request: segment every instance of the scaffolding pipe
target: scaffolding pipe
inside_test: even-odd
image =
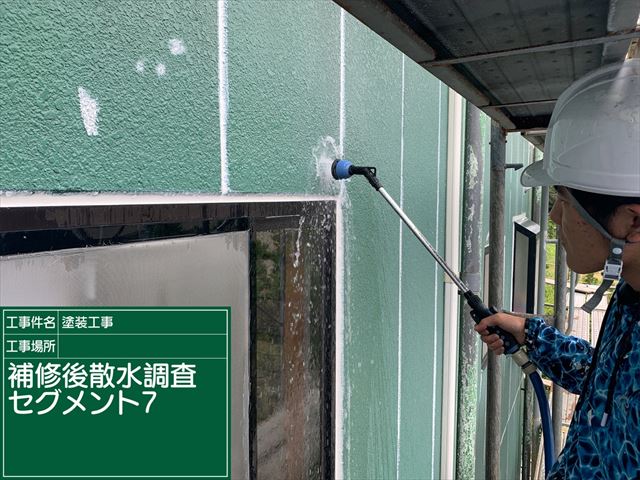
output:
[[[531,478],[531,462],[532,454],[531,450],[532,446],[532,433],[533,411],[535,408],[535,397],[531,383],[525,379],[524,385],[522,389],[524,395],[523,406],[523,435],[522,450],[521,479],[528,480]]]
[[[505,173],[506,132],[493,120],[491,124],[490,167],[490,231],[489,254],[489,305],[499,310],[503,307],[504,246]],[[501,390],[501,379],[500,364],[496,355],[491,350],[488,354],[487,379],[486,442],[485,461],[485,476],[487,480],[498,480],[500,476],[500,448]]]
[[[540,202],[540,230],[538,246],[538,276],[537,295],[536,312],[540,315],[544,315],[545,297],[546,263],[546,249],[548,225],[548,219],[549,187],[541,187]]]
[[[573,331],[575,308],[575,292],[577,280],[577,276],[576,272],[571,271],[570,274],[569,307],[568,310],[568,319],[567,323],[566,334],[571,335],[572,329]]]
[[[461,280],[474,292],[479,292],[481,287],[481,246],[482,195],[483,175],[483,161],[480,122],[480,110],[467,101],[465,124],[464,176],[462,237],[463,237]],[[474,322],[470,314],[471,310],[467,302],[461,300],[463,304],[461,310],[459,322],[460,341],[459,350],[458,376],[459,380],[457,400],[456,478],[475,478],[475,458],[477,403],[478,392],[477,375],[477,334],[473,328]]]
[[[532,450],[533,446],[534,432],[534,417],[536,409],[535,401],[535,397],[531,383],[527,381],[524,382],[523,423],[522,462],[521,467],[523,480],[529,480],[531,477],[531,465],[533,454]],[[541,204],[539,200],[540,192],[535,188],[530,189],[531,196],[530,200],[532,220],[540,226],[541,209]],[[531,149],[531,163],[535,162],[536,158],[536,148]]]
[[[539,219],[540,231],[538,241],[538,262],[537,295],[535,312],[542,317],[545,313],[546,263],[546,251],[548,226],[549,200],[549,187],[541,187],[539,191],[539,203],[540,207],[539,214]],[[537,434],[540,430],[541,424],[539,408],[535,405],[533,413],[533,428],[532,463],[534,465],[538,465],[540,460],[540,454],[542,443]]]
[[[557,242],[556,247],[555,272],[554,318],[554,325],[560,332],[564,332],[566,328],[566,320],[567,274],[568,268],[566,262],[566,252],[561,242]],[[553,383],[552,396],[552,421],[553,433],[555,441],[555,454],[557,459],[562,446],[561,438],[562,420],[562,408],[564,393],[564,389]]]

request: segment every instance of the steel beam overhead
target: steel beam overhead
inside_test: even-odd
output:
[[[640,30],[634,29],[633,31],[624,33],[616,33],[604,36],[586,39],[548,44],[508,50],[504,50],[453,58],[423,62],[419,63],[426,68],[452,65],[506,57],[517,55],[529,54],[561,50],[622,41],[631,40],[640,37]]]
[[[537,105],[554,104],[558,99],[548,99],[544,100],[536,100],[517,102],[508,103],[500,104],[495,104],[487,105],[487,107],[502,108],[510,108],[515,107]]]
[[[348,12],[481,110],[509,133],[547,128],[557,97],[575,80],[604,65],[624,61],[633,40],[640,38],[640,0],[597,1],[589,0],[573,0],[569,3],[555,0],[485,0],[476,3],[457,0],[333,0]],[[545,141],[542,135],[527,135],[527,139],[540,148]]]

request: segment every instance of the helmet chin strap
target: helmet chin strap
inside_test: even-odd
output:
[[[609,254],[604,266],[603,275],[603,281],[590,299],[580,308],[590,314],[600,302],[604,294],[611,286],[613,282],[620,279],[623,265],[622,255],[626,243],[626,240],[613,237],[609,232],[587,212],[567,189],[566,193],[572,205],[578,212],[582,218],[592,226],[610,242],[609,249]]]

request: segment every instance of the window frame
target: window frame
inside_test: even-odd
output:
[[[322,245],[322,255],[329,260],[323,279],[326,292],[322,336],[322,368],[323,372],[321,396],[321,462],[322,478],[333,479],[335,458],[335,338],[336,304],[336,217],[337,201],[328,199],[317,199],[270,201],[239,201],[217,202],[171,203],[169,196],[166,203],[147,203],[78,205],[2,206],[0,210],[0,243],[6,234],[26,233],[135,225],[146,227],[166,224],[201,223],[202,228],[183,235],[171,236],[146,236],[117,243],[139,242],[206,234],[224,233],[234,231],[249,231],[249,419],[249,446],[248,457],[249,479],[257,479],[257,435],[256,412],[257,389],[256,334],[257,330],[256,297],[256,232],[278,228],[300,228],[299,219],[303,217],[323,217],[323,225],[327,226],[325,239]],[[51,249],[44,240],[35,240],[44,244],[38,248],[31,246],[10,250],[1,247],[0,255],[24,254],[78,247],[73,245]],[[103,238],[95,239],[88,238],[85,247],[114,245]]]
[[[523,266],[526,268],[526,300],[525,313],[532,313],[535,309],[536,280],[537,258],[537,242],[540,231],[540,226],[528,218],[524,215],[513,217],[513,237],[512,260],[512,270],[511,281],[512,288],[511,303],[514,304],[516,295],[515,288],[519,265],[516,265],[517,256],[518,234],[526,241],[526,265]]]

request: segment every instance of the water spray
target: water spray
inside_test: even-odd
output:
[[[466,285],[432,246],[426,238],[383,187],[376,174],[377,172],[375,167],[353,165],[350,161],[342,159],[335,159],[331,167],[331,175],[337,180],[345,180],[354,175],[361,175],[365,177],[373,188],[380,193],[387,202],[450,278],[464,297],[471,310],[470,314],[477,325],[481,320],[498,312],[495,308],[486,306],[477,294],[476,294]],[[548,404],[543,384],[535,366],[529,359],[522,345],[518,343],[513,335],[501,328],[492,326],[487,328],[489,332],[497,335],[504,343],[505,354],[509,355],[530,379],[534,388],[539,405],[544,437],[545,463],[545,470],[549,472],[554,461],[554,441],[551,426],[551,421]]]

